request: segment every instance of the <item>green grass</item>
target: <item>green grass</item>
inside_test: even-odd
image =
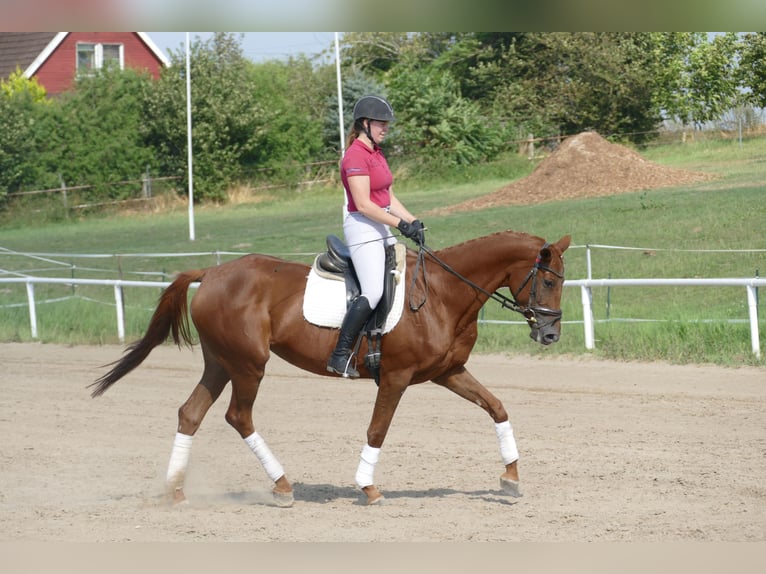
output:
[[[744,141],[710,141],[653,147],[642,154],[656,163],[717,174],[716,180],[686,187],[657,189],[611,196],[425,217],[428,245],[436,249],[499,230],[516,229],[555,240],[568,233],[573,236],[573,247],[566,253],[568,279],[586,278],[586,245],[632,246],[641,250],[592,249],[593,277],[748,277],[766,273],[766,253],[699,253],[694,250],[764,249],[766,138]],[[323,247],[326,234],[341,234],[341,190],[316,188],[299,192],[282,192],[258,202],[195,208],[195,241],[189,241],[188,211],[182,204],[161,213],[95,215],[37,224],[31,217],[4,217],[0,235],[0,248],[23,252],[115,254],[111,258],[85,259],[64,256],[44,257],[58,263],[1,254],[1,269],[58,277],[158,279],[157,274],[204,266],[236,257],[215,252],[262,252],[308,263]],[[751,356],[748,323],[729,323],[728,319],[747,320],[745,288],[624,287],[593,290],[597,356],[623,360],[664,360],[678,363],[765,364]],[[64,302],[41,304],[38,308],[39,337],[41,341],[67,343],[114,343],[117,339],[113,292],[109,287],[36,286],[37,300],[71,297]],[[397,184],[397,193],[416,214],[487,194],[530,172],[534,165],[513,155],[489,166],[477,166],[426,184],[418,177]],[[562,305],[565,321],[561,342],[546,349],[532,342],[524,325],[482,325],[477,351],[541,354],[585,354],[582,324],[582,312],[579,289],[565,289]],[[30,341],[24,285],[0,285],[0,305],[23,304],[15,308],[1,307],[0,341]],[[126,335],[130,341],[143,334],[160,290],[125,289]],[[484,312],[484,318],[512,320],[519,318],[490,301]],[[202,255],[152,258],[132,255],[143,253],[193,253]],[[760,320],[762,340],[766,338],[766,325]],[[657,322],[637,323],[627,319],[649,319]]]

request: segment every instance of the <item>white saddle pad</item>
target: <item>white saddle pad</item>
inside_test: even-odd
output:
[[[312,266],[307,281],[303,304],[303,312],[305,319],[311,323],[319,326],[339,328],[346,313],[346,292],[345,281],[334,279],[330,279],[320,276]],[[400,243],[395,245],[396,252],[397,266],[393,272],[395,276],[395,293],[392,308],[383,327],[383,333],[387,333],[395,327],[402,315],[404,299],[404,281],[406,266],[406,247]]]

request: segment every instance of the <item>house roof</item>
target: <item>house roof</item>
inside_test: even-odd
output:
[[[18,68],[29,78],[34,74],[50,55],[66,37],[70,32],[0,32],[0,78],[6,78]],[[149,49],[165,66],[169,65],[169,60],[145,32],[135,32]]]
[[[53,40],[57,36],[57,32],[2,32],[0,36],[0,78],[6,78],[16,71],[17,66],[23,72],[27,70],[34,61]]]

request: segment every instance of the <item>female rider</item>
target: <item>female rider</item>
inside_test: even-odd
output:
[[[353,125],[348,136],[345,153],[341,163],[341,178],[347,196],[348,212],[343,224],[344,235],[360,285],[361,294],[350,305],[343,320],[337,344],[327,363],[327,371],[351,378],[359,378],[359,373],[351,364],[352,350],[356,337],[383,296],[385,261],[385,247],[397,243],[388,228],[393,225],[404,235],[420,245],[424,244],[424,226],[402,204],[391,189],[393,178],[386,160],[379,146],[385,137],[394,118],[393,109],[385,98],[368,94],[357,101],[353,110]]]

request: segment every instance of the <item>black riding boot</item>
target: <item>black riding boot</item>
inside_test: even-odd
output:
[[[342,323],[338,340],[335,349],[328,360],[326,368],[328,372],[336,373],[348,378],[359,378],[359,374],[350,363],[352,356],[352,350],[357,336],[372,312],[367,297],[361,296],[355,300],[347,311]]]

